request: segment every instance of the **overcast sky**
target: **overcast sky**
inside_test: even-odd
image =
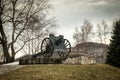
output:
[[[114,20],[119,16],[120,16],[120,0],[50,0],[53,6],[52,14],[56,17],[56,22],[59,26],[56,31],[59,34],[63,34],[65,38],[67,38],[72,44],[74,43],[73,36],[72,38],[73,34],[73,33],[75,29],[75,27],[79,27],[82,23],[83,24],[84,19],[86,19],[90,21],[91,23],[95,24],[102,23],[100,22],[104,19],[110,26]]]

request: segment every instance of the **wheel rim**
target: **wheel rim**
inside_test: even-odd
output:
[[[49,38],[45,38],[42,42],[41,47],[41,52],[43,52],[43,56],[45,57],[49,57],[52,56],[54,49],[53,43],[52,42]]]
[[[62,52],[58,51],[58,55],[63,58],[67,58],[67,57],[71,51],[71,46],[70,42],[66,39],[64,39],[65,51],[67,52]]]

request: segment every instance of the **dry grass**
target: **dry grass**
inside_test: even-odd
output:
[[[33,65],[24,67],[20,69],[18,69],[14,71],[4,75],[0,76],[0,80],[120,80],[120,69],[107,65],[99,64],[101,65],[95,64],[97,65],[64,65],[60,64],[52,65],[48,64],[50,65]]]

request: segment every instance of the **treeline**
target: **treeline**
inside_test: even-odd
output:
[[[87,20],[84,20],[84,22],[82,26],[76,27],[74,32],[73,37],[75,41],[76,44],[87,42],[96,42],[106,44],[110,43],[109,42],[110,37],[112,28],[113,27],[109,26],[108,25],[103,19],[100,24],[98,24],[94,25]]]

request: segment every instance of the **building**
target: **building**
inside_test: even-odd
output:
[[[105,63],[106,59],[107,49],[108,51],[107,47],[108,49],[108,45],[100,43],[87,42],[78,44],[73,48],[72,49],[71,54],[77,55],[76,54],[79,56],[75,56],[71,58],[70,56],[69,59],[74,59],[77,58],[75,59],[80,58],[81,60],[81,64],[92,63],[92,62],[95,63]],[[85,62],[82,62],[83,61]]]

